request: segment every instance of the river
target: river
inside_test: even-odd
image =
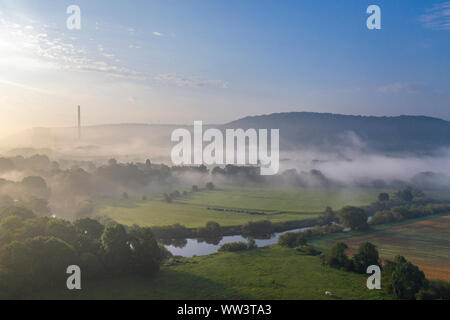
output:
[[[226,243],[235,242],[247,242],[249,238],[246,238],[240,235],[234,236],[224,236],[218,245],[201,242],[196,239],[186,239],[187,243],[183,247],[179,247],[172,245],[168,245],[164,246],[175,256],[189,257],[206,255],[216,253],[221,246]],[[255,239],[256,244],[258,247],[262,247],[270,245],[277,243],[280,235],[290,232],[294,232],[303,231],[310,228],[302,228],[273,234],[270,239]]]

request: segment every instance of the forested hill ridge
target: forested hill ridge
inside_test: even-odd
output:
[[[325,113],[301,112],[290,112],[246,117],[226,124],[226,128],[255,128],[280,129],[280,143],[282,149],[293,149],[305,147],[333,147],[347,145],[353,145],[373,151],[386,152],[399,152],[426,153],[444,147],[450,147],[450,122],[441,119],[423,116],[409,116],[385,117],[348,115]]]
[[[406,155],[411,154],[430,154],[442,148],[450,148],[450,121],[424,116],[379,117],[305,112],[290,112],[246,117],[226,124],[209,125],[204,123],[203,130],[210,128],[224,129],[228,128],[239,129],[280,129],[280,151],[316,150],[323,152],[343,151],[347,147],[363,152]],[[80,154],[104,155],[110,158],[112,150],[119,157],[122,152],[127,155],[138,155],[144,153],[156,159],[170,156],[170,151],[173,146],[170,138],[173,131],[178,128],[192,129],[193,122],[185,125],[143,124],[108,124],[82,127],[82,140],[78,139],[77,127],[65,128],[35,128],[25,131],[14,136],[0,137],[0,148],[4,149],[32,147],[36,148],[67,149],[71,147]]]

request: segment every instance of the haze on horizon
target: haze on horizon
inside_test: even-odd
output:
[[[66,9],[74,1],[50,1],[2,0],[0,7],[0,136],[31,127],[63,127],[76,125],[76,105],[83,107],[83,124],[88,125],[111,123],[191,123],[195,120],[202,120],[206,123],[224,123],[249,115],[294,111],[326,112],[367,115],[425,115],[450,120],[450,1],[409,1],[405,3],[377,1],[382,11],[382,29],[374,31],[366,29],[368,3],[355,0],[340,2],[287,1],[281,6],[275,1],[260,2],[224,1],[177,1],[169,3],[165,1],[113,3],[103,0],[75,2],[81,7],[82,30],[68,30],[66,26]]]

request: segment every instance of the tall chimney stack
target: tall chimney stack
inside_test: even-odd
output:
[[[79,105],[78,108],[78,139],[81,140],[81,109]]]

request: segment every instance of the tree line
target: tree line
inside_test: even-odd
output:
[[[8,207],[0,210],[0,291],[3,298],[20,298],[35,290],[58,288],[64,288],[66,284],[66,268],[71,265],[79,265],[82,271],[83,279],[98,279],[135,274],[150,277],[157,273],[164,258],[169,255],[165,248],[158,244],[151,229],[143,227],[134,226],[129,228],[119,224],[113,224],[106,227],[96,220],[85,218],[71,222],[56,218],[37,216],[30,210],[20,207]]]

